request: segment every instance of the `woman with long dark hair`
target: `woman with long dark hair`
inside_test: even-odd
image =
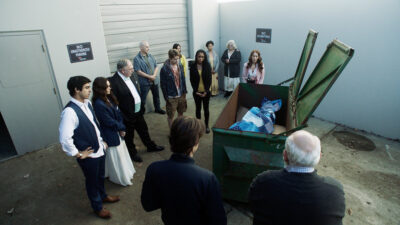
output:
[[[193,90],[193,95],[196,107],[196,118],[201,119],[201,106],[203,103],[206,129],[206,133],[209,133],[210,131],[208,124],[209,122],[209,110],[210,90],[212,78],[211,71],[211,67],[207,58],[206,52],[203,50],[197,50],[194,63],[190,67],[190,80]]]
[[[106,177],[108,176],[110,181],[124,186],[128,185],[132,185],[131,179],[133,178],[135,171],[124,140],[122,139],[125,135],[125,127],[121,113],[118,107],[118,102],[111,90],[110,82],[105,77],[97,77],[93,83],[93,96],[92,100],[96,116],[99,122],[103,139],[108,143],[108,147],[106,150],[106,164],[105,162]]]
[[[263,84],[265,69],[260,53],[258,50],[253,50],[250,54],[249,59],[248,57],[248,62],[245,63],[243,67],[242,79],[244,83],[250,83]]]

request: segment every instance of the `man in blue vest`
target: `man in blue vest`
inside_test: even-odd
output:
[[[119,197],[107,195],[104,188],[105,162],[105,150],[108,146],[102,139],[98,123],[91,104],[88,99],[91,93],[90,80],[83,76],[74,76],[69,79],[67,85],[71,98],[70,102],[66,105],[61,115],[61,120],[59,129],[61,146],[63,151],[69,156],[75,157],[83,172],[85,177],[86,188],[87,194],[94,212],[101,218],[111,218],[111,213],[103,207],[103,202],[113,203],[119,201]]]

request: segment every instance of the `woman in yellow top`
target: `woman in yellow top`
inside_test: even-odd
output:
[[[210,91],[212,75],[211,74],[211,67],[207,59],[206,51],[202,50],[197,50],[194,63],[190,67],[190,80],[193,90],[193,97],[195,102],[196,108],[196,117],[201,120],[201,106],[203,103],[206,129],[206,133],[209,133],[210,131],[208,124],[209,122],[209,109]]]
[[[181,52],[181,48],[180,44],[176,43],[173,45],[173,49],[179,50],[178,51],[180,54],[180,62],[183,68],[185,78],[186,76],[187,66],[187,62],[186,58]]]
[[[218,83],[218,77],[219,59],[217,53],[213,50],[214,44],[214,42],[210,40],[206,44],[208,51],[206,51],[207,57],[211,67],[212,77],[211,92],[211,96],[215,96],[218,95],[218,88],[219,90]]]

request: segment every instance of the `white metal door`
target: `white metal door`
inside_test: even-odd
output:
[[[21,154],[42,148],[58,141],[58,126],[61,109],[61,105],[54,82],[51,67],[44,42],[43,34],[39,31],[33,31],[31,32],[0,32],[0,109],[18,154]]]

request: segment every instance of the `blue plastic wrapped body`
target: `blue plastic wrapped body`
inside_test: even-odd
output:
[[[271,134],[274,130],[273,126],[275,123],[275,112],[279,110],[282,104],[280,99],[275,100],[271,101],[266,98],[264,98],[261,104],[261,108],[256,107],[252,107],[244,116],[241,121],[235,123],[228,129],[235,130],[244,131],[261,132]]]

